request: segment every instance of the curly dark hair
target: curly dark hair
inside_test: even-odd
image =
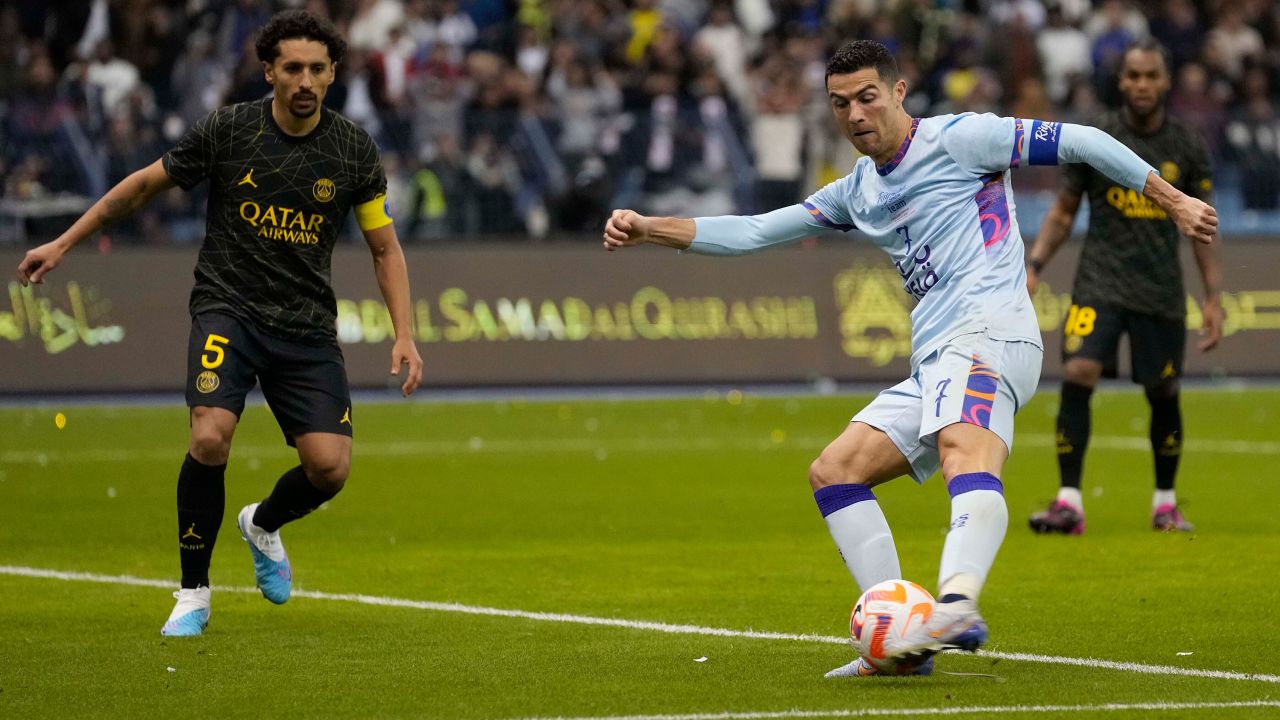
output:
[[[276,13],[262,29],[254,43],[258,59],[265,63],[273,63],[280,53],[279,44],[283,40],[306,39],[326,44],[331,61],[336,64],[342,60],[345,55],[347,45],[334,25],[328,20],[311,14],[302,10],[290,10]]]
[[[838,74],[850,74],[869,67],[874,67],[882,80],[891,85],[897,81],[900,76],[895,58],[882,43],[872,40],[858,40],[844,44],[831,56],[826,67],[826,78]]]

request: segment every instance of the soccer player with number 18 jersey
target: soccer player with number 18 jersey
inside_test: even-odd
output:
[[[857,230],[888,253],[913,299],[911,377],[879,394],[811,464],[809,478],[818,507],[853,578],[862,590],[902,575],[892,533],[871,488],[905,474],[922,483],[940,469],[951,497],[950,529],[942,551],[936,607],[926,623],[885,646],[885,652],[919,675],[931,671],[933,654],[949,646],[974,651],[987,640],[987,628],[976,603],[1006,532],[1007,520],[1001,473],[1013,441],[1013,415],[1035,392],[1043,360],[1040,333],[1026,287],[1022,248],[1008,171],[1025,164],[1087,163],[1127,188],[1141,192],[1171,215],[1185,234],[1207,242],[1212,239],[1218,222],[1212,207],[1171,187],[1146,163],[1103,131],[1077,125],[969,114],[912,119],[901,106],[907,90],[893,57],[879,42],[857,41],[843,46],[827,64],[826,85],[833,118],[846,137],[862,154],[852,173],[817,191],[806,202],[753,217],[730,216],[689,219],[648,217],[630,210],[615,210],[605,226],[604,245],[610,251],[647,242],[709,255],[739,255],[810,236],[825,229]],[[835,675],[875,675],[877,670],[859,659],[831,672]]]
[[[1035,292],[1040,272],[1067,238],[1083,196],[1089,197],[1090,219],[1063,328],[1063,382],[1057,422],[1057,452],[1060,474],[1059,492],[1048,508],[1029,517],[1030,528],[1039,533],[1082,534],[1086,526],[1081,488],[1084,458],[1090,435],[1090,398],[1101,376],[1116,375],[1119,339],[1128,335],[1133,381],[1142,385],[1151,409],[1149,432],[1155,469],[1155,489],[1151,508],[1152,526],[1157,531],[1193,531],[1177,505],[1174,484],[1183,444],[1179,394],[1185,352],[1187,304],[1178,252],[1181,239],[1178,227],[1162,208],[1084,165],[1065,168],[1062,189],[1043,223],[1028,258],[1028,289]],[[1135,43],[1124,53],[1119,82],[1124,101],[1121,110],[1104,116],[1098,124],[1159,170],[1163,180],[1208,203],[1212,188],[1208,148],[1196,131],[1167,115],[1165,97],[1169,87],[1169,65],[1162,46],[1150,39]],[[1221,270],[1216,245],[1192,244],[1204,289],[1202,353],[1218,345],[1223,319],[1220,297]]]

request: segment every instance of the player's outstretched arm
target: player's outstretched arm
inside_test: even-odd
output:
[[[1069,236],[1076,214],[1081,203],[1082,195],[1079,191],[1065,189],[1060,192],[1043,220],[1027,259],[1027,286],[1029,294],[1034,294],[1038,286],[1040,271],[1046,266]]]
[[[71,227],[56,239],[28,251],[18,267],[18,278],[23,285],[42,282],[45,275],[59,265],[63,256],[84,239],[91,236],[103,228],[128,216],[151,200],[157,194],[176,185],[165,172],[161,160],[133,173],[112,188],[74,223]]]
[[[407,365],[407,370],[402,387],[402,396],[407,397],[417,389],[421,382],[423,362],[414,342],[412,333],[410,293],[406,262],[393,225],[389,223],[376,228],[363,230],[364,237],[372,252],[376,278],[392,319],[396,339],[392,351],[390,374],[399,375],[401,367]]]
[[[1207,203],[1183,193],[1161,178],[1157,172],[1130,149],[1105,132],[1093,127],[1064,123],[1054,136],[1057,140],[1057,161],[1064,163],[1086,163],[1116,182],[1141,192],[1168,213],[1182,234],[1199,242],[1211,243],[1216,235],[1218,223],[1216,212]],[[1033,159],[1038,145],[1052,145],[1053,141],[1039,140],[1033,132],[1030,144]]]
[[[826,228],[813,212],[798,204],[756,216],[720,216],[691,219],[646,217],[631,210],[615,210],[605,225],[604,247],[611,251],[644,243],[650,243],[706,255],[742,255],[825,232]]]

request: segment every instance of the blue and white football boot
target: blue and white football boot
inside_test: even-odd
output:
[[[192,589],[186,587],[172,594],[177,602],[167,621],[162,628],[161,635],[168,637],[188,637],[201,636],[210,618],[211,590],[206,586]]]
[[[928,658],[944,649],[958,649],[974,653],[987,642],[989,634],[988,627],[979,612],[975,601],[967,597],[955,595],[954,600],[937,602],[927,622],[909,631],[896,643],[886,642],[886,655],[908,660]]]
[[[265,598],[276,604],[283,604],[289,599],[291,592],[291,567],[278,531],[269,533],[253,524],[253,517],[259,503],[253,503],[243,508],[239,513],[237,523],[243,537],[249,546],[253,559],[257,586]]]
[[[927,676],[932,673],[934,666],[934,660],[931,656],[919,664],[913,667],[909,665],[900,667],[898,672],[893,674],[883,672],[860,656],[850,663],[825,673],[824,678],[846,677],[887,676]]]

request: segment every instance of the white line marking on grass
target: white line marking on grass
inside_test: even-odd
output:
[[[514,618],[538,621],[615,627],[675,634],[805,642],[846,645],[850,641],[846,637],[717,628],[703,626],[508,609],[357,594],[330,593],[318,591],[294,590],[292,596],[320,600],[351,602],[360,604],[484,616]],[[979,656],[1005,660],[1057,664],[1140,673],[1280,683],[1280,675],[1209,670],[1127,662],[992,651],[978,651]],[[174,582],[128,576],[65,571],[19,566],[0,565],[0,575],[172,589]],[[219,586],[219,591],[258,593],[257,588]]]
[[[1090,705],[1038,705],[941,707],[919,708],[871,708],[822,710],[803,710],[652,715],[603,716],[574,718],[564,717],[528,718],[524,720],[765,720],[799,718],[856,717],[933,716],[982,714],[1095,712],[1137,710],[1167,711],[1189,709],[1222,709],[1280,707],[1280,701],[1270,700],[1209,702],[1114,703]]]
[[[354,447],[355,456],[364,458],[451,455],[490,455],[548,453],[594,453],[601,449],[613,452],[697,452],[802,450],[811,451],[823,448],[830,442],[830,437],[795,437],[779,443],[769,438],[554,438],[437,440],[385,442],[357,442]],[[55,450],[21,450],[0,452],[0,464],[35,464],[43,466],[51,462],[93,463],[147,461],[179,463],[182,451],[171,448],[154,448],[146,450],[115,449]],[[1185,450],[1192,452],[1257,455],[1280,455],[1280,441],[1219,440],[1191,438],[1184,443]],[[1134,436],[1094,436],[1090,446],[1109,450],[1151,452],[1149,438]],[[296,451],[284,445],[236,445],[234,457],[264,459],[293,457]],[[1022,434],[1015,437],[1015,447],[1053,447],[1057,440],[1050,434]]]

